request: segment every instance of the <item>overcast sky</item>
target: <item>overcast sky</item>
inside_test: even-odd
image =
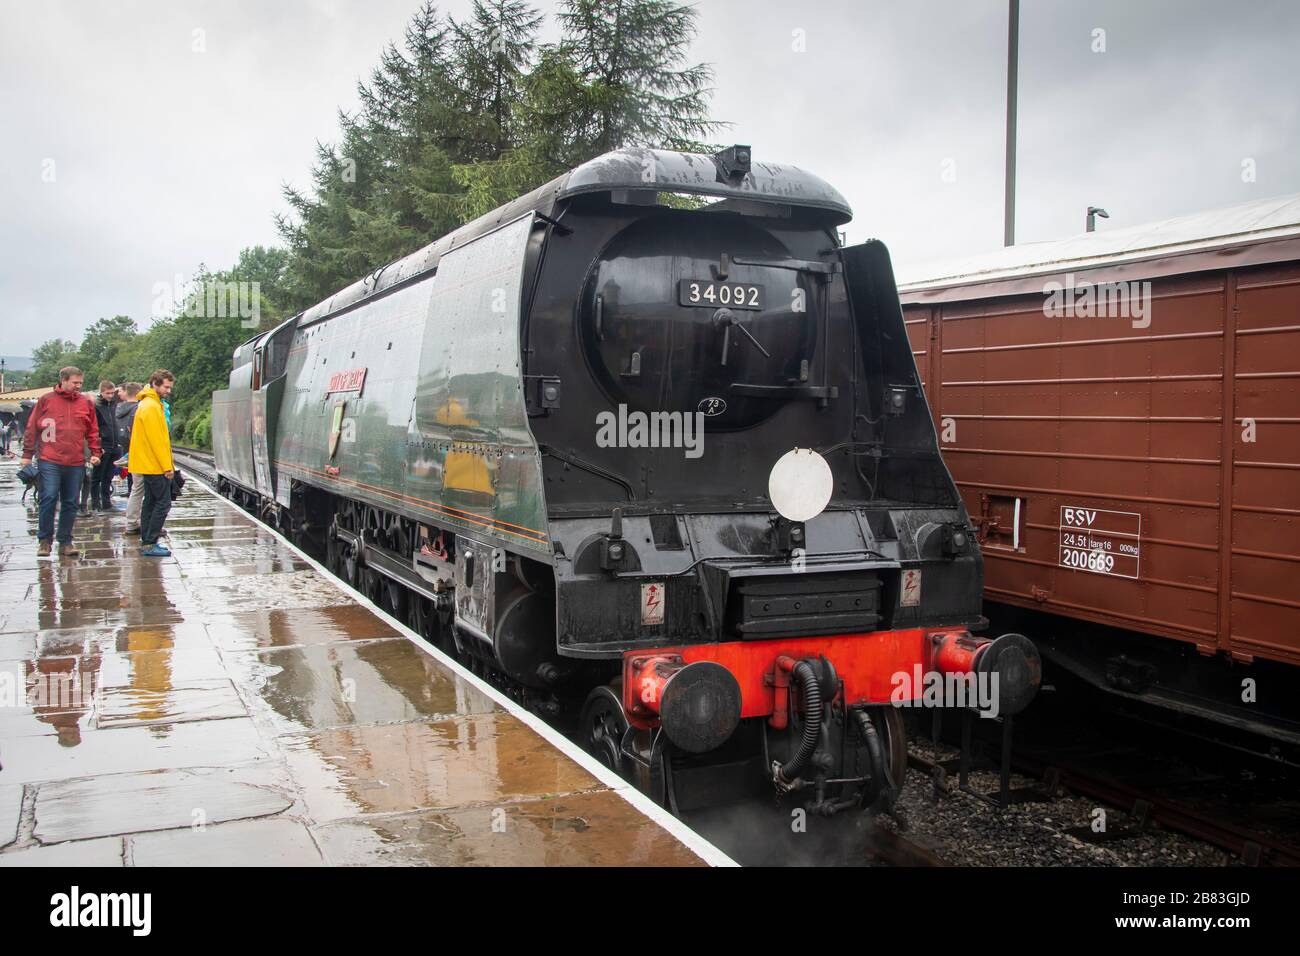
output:
[[[80,0],[0,0],[0,354],[20,355],[55,335],[79,340],[86,324],[122,312],[147,325],[156,283],[231,264],[242,246],[277,242],[272,214],[283,209],[281,186],[307,184],[315,142],[337,137],[336,110],[355,107],[355,82],[373,68],[385,43],[398,37],[419,0]],[[883,238],[901,263],[975,253],[1001,246],[1007,0],[702,0],[694,56],[716,69],[715,115],[734,124],[724,139],[752,144],[757,158],[799,164],[838,186],[856,210],[849,239]],[[1023,0],[1021,26],[1018,241],[1052,239],[1080,232],[1088,204],[1104,205],[1113,216],[1102,230],[1300,189],[1300,3],[1289,0]],[[441,9],[462,16],[470,0],[446,0]],[[1253,161],[1254,182],[1242,181],[1245,160]],[[203,30],[204,52],[195,52],[195,30]]]

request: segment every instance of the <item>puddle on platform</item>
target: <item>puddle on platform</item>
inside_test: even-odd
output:
[[[560,794],[602,787],[595,779],[515,718],[503,713],[465,717],[453,720],[351,728],[285,738],[290,769],[302,784],[303,795],[313,819],[321,821],[369,813],[389,813]]]
[[[320,827],[317,836],[330,862],[336,865],[509,866],[699,866],[701,861],[662,829],[638,825],[641,814],[611,791],[592,793],[478,807],[340,822]]]

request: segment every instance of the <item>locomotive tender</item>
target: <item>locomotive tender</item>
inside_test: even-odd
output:
[[[237,348],[228,388],[214,393],[213,436],[220,490],[325,554],[330,567],[421,633],[547,716],[578,712],[578,735],[600,759],[679,811],[772,786],[822,812],[888,804],[902,780],[906,753],[900,712],[923,688],[900,686],[899,677],[922,671],[994,676],[1005,712],[1023,706],[1036,686],[1039,662],[1023,637],[979,638],[982,562],[963,503],[945,467],[904,326],[887,250],[879,241],[843,248],[834,229],[852,217],[842,196],[820,179],[794,167],[752,163],[748,146],[712,155],[625,148],[594,159],[375,273]]]

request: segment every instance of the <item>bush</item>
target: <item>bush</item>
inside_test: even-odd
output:
[[[211,449],[211,410],[210,406],[195,414],[185,423],[184,432],[184,441],[189,446],[202,449]]]

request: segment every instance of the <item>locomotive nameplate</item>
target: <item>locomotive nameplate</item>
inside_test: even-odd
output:
[[[363,388],[367,371],[367,367],[362,367],[334,372],[331,376],[325,390],[326,395],[343,392],[361,392]]]
[[[1061,506],[1060,511],[1059,534],[1059,565],[1068,569],[1135,579],[1139,577],[1141,521],[1140,514],[1084,508],[1075,506]]]
[[[680,305],[711,308],[724,306],[732,308],[761,311],[765,308],[765,287],[759,284],[747,283],[735,283],[709,280],[683,279],[679,283],[679,301]]]

